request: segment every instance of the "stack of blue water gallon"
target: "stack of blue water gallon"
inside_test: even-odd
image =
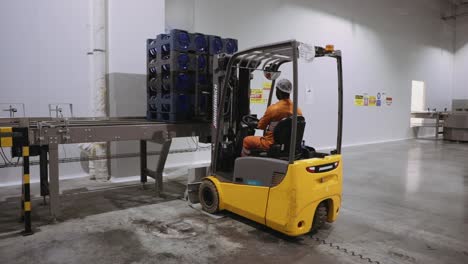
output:
[[[182,122],[191,120],[198,121],[210,121],[212,112],[212,75],[210,67],[214,56],[225,53],[230,54],[237,52],[237,40],[198,33],[192,33],[182,30],[174,29],[168,34],[160,34],[154,39],[147,39],[147,96],[148,102],[147,119],[164,122]]]

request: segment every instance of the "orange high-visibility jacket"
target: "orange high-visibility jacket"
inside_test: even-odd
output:
[[[293,112],[293,102],[289,99],[283,99],[274,104],[269,106],[266,111],[264,115],[260,120],[258,124],[258,129],[266,130],[268,126],[268,129],[261,141],[262,145],[265,149],[269,149],[274,142],[273,131],[277,124],[283,119],[292,116]],[[298,115],[302,116],[302,111],[298,107]]]

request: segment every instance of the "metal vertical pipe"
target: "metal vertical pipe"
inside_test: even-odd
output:
[[[336,150],[337,154],[341,154],[342,141],[343,119],[343,81],[342,64],[342,60],[341,55],[337,57],[338,82],[338,128],[337,143]]]
[[[164,141],[159,157],[158,162],[156,169],[156,175],[155,179],[156,183],[156,192],[157,196],[161,196],[161,195],[163,191],[163,181],[162,176],[163,178],[163,173],[166,162],[169,152],[172,141],[171,139]]]
[[[106,78],[107,66],[106,62],[107,60],[107,16],[107,0],[89,0],[89,21],[88,25],[89,31],[89,49],[88,53],[89,61],[89,84],[91,92],[91,115],[94,117],[107,117],[107,96],[108,94]],[[109,177],[107,162],[106,160],[95,160],[90,162],[90,167],[94,168],[94,177],[98,180],[107,181]],[[99,156],[108,154],[108,144],[104,142],[97,143],[93,143],[91,154],[91,156]]]
[[[292,42],[293,48],[292,52],[293,58],[293,62],[292,60],[293,66],[293,114],[292,125],[291,138],[289,158],[289,163],[292,164],[294,163],[295,159],[296,142],[297,134],[296,136],[297,130],[297,125],[298,103],[298,49],[298,45],[296,41]]]
[[[45,196],[49,195],[48,171],[48,155],[47,146],[40,146],[39,162],[40,166],[40,194],[45,200]]]
[[[141,183],[146,183],[147,181],[147,172],[146,174],[147,168],[147,141],[145,140],[140,140],[140,179]]]
[[[49,202],[50,209],[50,213],[54,221],[60,214],[59,210],[60,206],[59,201],[59,167],[58,144],[49,144],[49,171],[50,183],[49,187],[50,195],[50,204]]]

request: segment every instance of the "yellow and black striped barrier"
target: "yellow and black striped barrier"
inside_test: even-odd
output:
[[[29,235],[33,233],[32,231],[31,222],[31,205],[30,182],[30,177],[29,154],[29,146],[22,146],[23,166],[23,203],[24,217],[25,229],[23,233],[25,235]]]
[[[25,224],[25,228],[22,235],[29,235],[33,234],[31,224],[31,204],[30,181],[30,167],[29,160],[30,150],[28,136],[28,128],[22,128],[0,127],[0,147],[11,147],[15,154],[12,154],[13,156],[17,155],[23,157],[23,165],[22,188],[22,197],[21,201],[22,215]]]
[[[12,127],[0,127],[0,147],[12,147],[13,145],[13,131]]]

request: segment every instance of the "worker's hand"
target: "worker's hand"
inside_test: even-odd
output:
[[[250,128],[252,129],[256,129],[258,125],[259,120],[258,119],[256,115],[246,115],[242,117],[242,122]]]
[[[258,127],[258,120],[252,120],[248,125],[250,128],[255,129]]]

